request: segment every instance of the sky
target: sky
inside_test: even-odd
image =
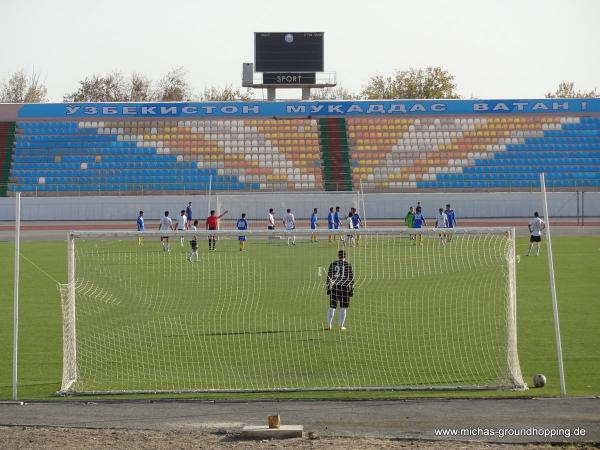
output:
[[[208,86],[241,86],[242,62],[253,62],[253,32],[325,32],[325,70],[336,72],[338,84],[357,93],[371,76],[416,67],[441,66],[455,76],[458,93],[467,98],[540,98],[566,80],[574,82],[577,89],[588,90],[600,87],[600,0],[304,0],[297,2],[278,0],[161,0],[108,0],[96,1],[74,0],[3,0],[0,23],[0,81],[20,69],[39,72],[47,87],[49,101],[61,101],[64,94],[77,90],[78,82],[89,75],[119,70],[127,75],[137,71],[156,81],[173,68],[183,66],[196,94]],[[278,92],[278,97],[292,98],[300,95],[295,89],[285,93]],[[267,94],[259,90],[253,95],[260,99]]]

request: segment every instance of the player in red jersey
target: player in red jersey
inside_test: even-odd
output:
[[[219,226],[219,219],[223,217],[224,215],[228,213],[228,210],[224,211],[221,215],[217,216],[215,211],[211,209],[210,215],[206,220],[206,229],[210,231],[211,230],[218,230]],[[209,251],[214,251],[216,244],[216,235],[209,235],[208,237],[209,247]]]

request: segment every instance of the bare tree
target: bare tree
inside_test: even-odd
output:
[[[104,75],[96,74],[86,78],[79,82],[80,86],[76,91],[66,95],[62,98],[66,102],[104,102],[129,101],[127,83],[121,71],[116,71]]]
[[[128,81],[127,85],[128,97],[128,101],[151,101],[155,100],[155,93],[153,90],[152,81],[146,76],[142,74],[138,73],[133,73]]]
[[[600,91],[595,89],[588,91],[575,90],[574,82],[562,81],[554,93],[550,92],[546,93],[546,98],[596,98],[600,97]]]
[[[178,67],[169,72],[160,80],[158,82],[154,97],[158,101],[189,101],[192,96],[192,89],[186,78],[187,74],[183,67]]]
[[[412,68],[402,71],[397,70],[392,76],[375,75],[370,78],[367,84],[361,92],[361,96],[366,99],[439,99],[460,98],[456,91],[455,77],[447,71],[441,67],[428,67],[426,68]]]
[[[341,85],[337,85],[339,86],[326,88],[312,89],[311,92],[311,99],[316,100],[348,100],[353,99],[359,97]]]
[[[12,74],[8,79],[0,84],[0,102],[7,103],[39,103],[47,101],[47,89],[45,85],[41,80],[41,75],[34,70],[28,75],[23,69]]]
[[[252,100],[252,94],[250,89],[243,90],[239,88],[235,89],[230,85],[226,85],[222,88],[213,86],[205,88],[200,99],[202,101],[248,101]]]

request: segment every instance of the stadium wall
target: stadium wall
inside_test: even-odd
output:
[[[93,196],[71,197],[23,197],[21,208],[22,221],[73,221],[134,220],[139,210],[144,210],[146,219],[154,220],[162,216],[165,210],[169,210],[172,217],[177,217],[181,209],[191,200],[195,217],[205,218],[209,209],[208,195],[164,196]],[[481,218],[530,217],[535,210],[542,210],[540,193],[499,192],[495,193],[376,193],[364,195],[364,208],[361,200],[359,208],[366,219],[380,219],[403,218],[409,206],[421,201],[426,218],[432,218],[438,208],[450,203],[457,214],[457,218]],[[280,193],[231,195],[227,194],[211,195],[210,204],[211,209],[230,210],[228,218],[235,218],[243,211],[252,219],[264,220],[269,207],[273,207],[279,218],[287,207],[292,209],[298,219],[308,219],[314,207],[318,208],[322,226],[330,206],[339,206],[344,213],[357,202],[357,193]],[[577,217],[577,192],[553,192],[548,194],[551,217]],[[585,217],[600,217],[600,192],[587,192],[584,196]],[[0,221],[14,220],[14,198],[0,198]]]

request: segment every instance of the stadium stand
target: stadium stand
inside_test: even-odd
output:
[[[15,130],[15,122],[0,122],[0,197],[6,196],[11,165],[14,140]]]
[[[214,190],[322,190],[321,161],[316,120],[305,119],[285,120],[262,120],[149,121],[19,122],[10,189],[15,190],[43,192],[151,192],[207,190],[210,182]]]
[[[392,118],[347,118],[351,153],[351,162],[354,182],[361,181],[364,188],[378,190],[415,188],[434,189],[526,188],[539,186],[538,173],[544,170],[549,187],[600,186],[600,119],[595,117],[518,116],[498,117],[466,117],[402,119]]]
[[[1,172],[5,182],[10,167],[8,190],[50,195],[58,193],[154,193],[215,190],[222,191],[337,191],[362,189],[368,191],[472,189],[529,189],[539,186],[538,173],[544,170],[548,186],[555,188],[600,187],[600,117],[571,114],[512,114],[476,116],[478,115],[366,116],[310,118],[244,118],[222,117],[198,120],[121,118],[106,120],[37,121],[20,120],[0,125]]]

